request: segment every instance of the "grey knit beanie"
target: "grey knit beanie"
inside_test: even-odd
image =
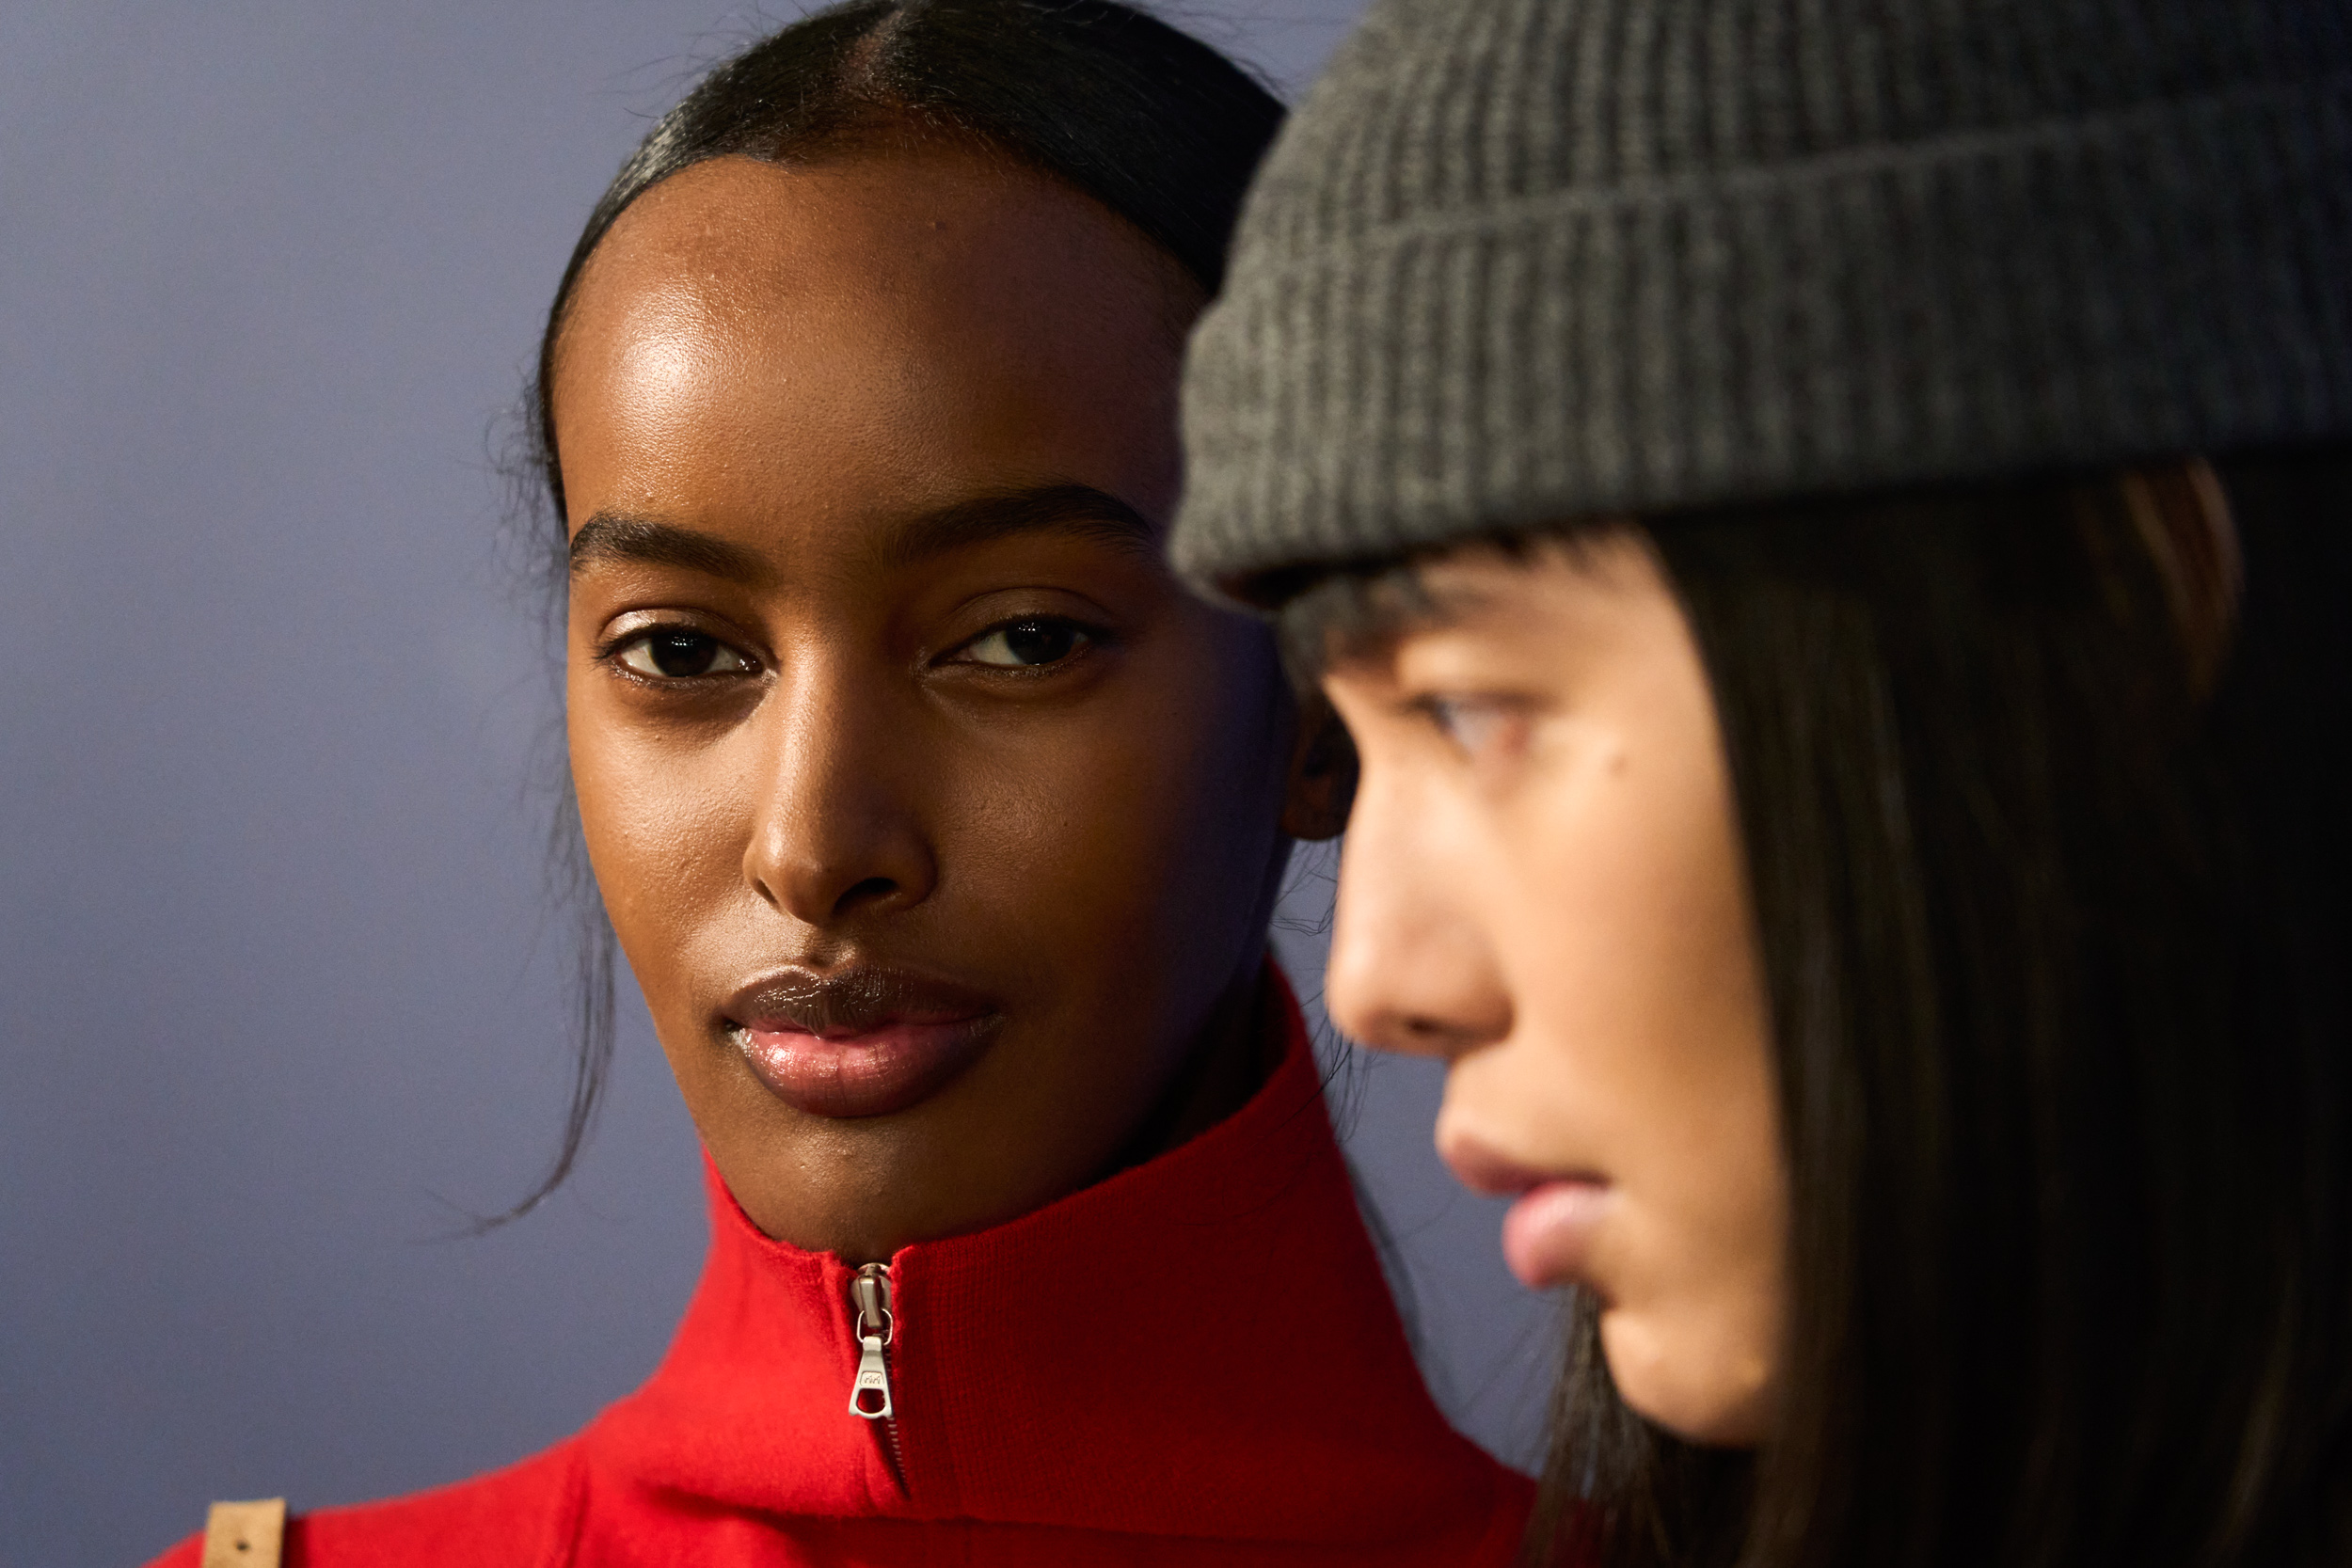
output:
[[[1306,571],[1569,516],[1641,512],[1876,485],[1975,479],[2352,435],[2352,0],[1382,0],[1291,120],[1245,208],[1225,292],[1200,325],[1186,370],[1184,413],[1189,476],[1172,550],[1193,581],[1265,604]]]

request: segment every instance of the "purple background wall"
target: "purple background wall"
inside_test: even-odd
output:
[[[664,1345],[705,1246],[693,1136],[633,999],[608,1114],[574,1184],[538,1214],[482,1240],[448,1239],[460,1218],[518,1196],[551,1150],[564,1081],[563,929],[548,918],[539,844],[554,705],[540,643],[501,565],[485,430],[512,397],[548,293],[591,200],[646,124],[707,64],[764,29],[762,17],[718,0],[411,0],[400,6],[20,0],[0,8],[0,1561],[55,1565],[136,1562],[197,1525],[209,1497],[289,1494],[301,1508],[413,1489],[509,1461],[570,1431],[643,1377]],[[1495,1262],[1493,1207],[1456,1196],[1426,1149],[1435,1078],[1423,1064],[1376,1062],[1349,1079],[1353,1148],[1404,1247],[1439,1396],[1481,1440],[1521,1459],[1540,1405],[1542,1317]],[[1187,0],[1180,19],[1297,87],[1357,13],[1359,0]],[[1307,875],[1288,914],[1311,928],[1328,883]],[[1290,933],[1284,950],[1313,989],[1315,940]]]

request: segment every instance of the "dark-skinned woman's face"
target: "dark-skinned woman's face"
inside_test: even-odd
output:
[[[1289,829],[1327,832],[1292,765],[1297,721],[1263,631],[1188,598],[1163,566],[1156,539],[1180,485],[1173,388],[1195,290],[1147,241],[1080,194],[979,151],[934,146],[784,166],[728,157],[686,169],[637,199],[601,243],[579,284],[559,342],[552,393],[572,546],[567,692],[572,772],[599,886],[691,1110],[721,1173],[756,1225],[778,1238],[861,1259],[1026,1213],[1231,1106],[1251,1072],[1240,1039]]]

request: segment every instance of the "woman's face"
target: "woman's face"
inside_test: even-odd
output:
[[[1781,1354],[1788,1202],[1763,997],[1741,854],[1708,686],[1685,620],[1645,540],[1629,531],[1518,560],[1491,550],[1457,551],[1423,573],[1433,607],[1391,644],[1340,663],[1324,685],[1358,741],[1363,771],[1344,853],[1327,998],[1340,1027],[1375,1047],[1443,1055],[1451,1065],[1437,1134],[1439,1150],[1470,1186],[1522,1195],[1505,1221],[1504,1250],[1515,1272],[1532,1286],[1581,1285],[1599,1298],[1604,1351],[1620,1393],[1636,1411],[1697,1442],[1750,1445],[1767,1431]]]
[[[1029,1212],[1229,1107],[1254,1083],[1245,1027],[1279,867],[1295,718],[1263,631],[1188,598],[1163,565],[1157,538],[1179,488],[1174,404],[1181,343],[1198,292],[1149,242],[1073,190],[976,150],[932,146],[786,167],[733,157],[691,166],[637,199],[602,242],[580,282],[557,352],[553,403],[571,539],[568,715],[572,768],[589,849],[611,916],[707,1148],[745,1212],[770,1235],[861,1260]]]

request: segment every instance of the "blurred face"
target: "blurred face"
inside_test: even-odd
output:
[[[1637,1412],[1694,1441],[1742,1446],[1763,1435],[1772,1408],[1783,1313],[1787,1197],[1763,996],[1741,856],[1708,682],[1684,619],[1645,541],[1629,532],[1518,561],[1486,550],[1456,552],[1424,573],[1434,607],[1390,644],[1340,662],[1324,684],[1359,746],[1363,774],[1343,856],[1327,1000],[1340,1027],[1373,1047],[1443,1056],[1450,1069],[1436,1138],[1441,1154],[1472,1187],[1521,1196],[1505,1221],[1504,1248],[1513,1271],[1532,1286],[1581,1285],[1599,1298],[1604,1352],[1621,1394]]]
[[[568,699],[571,760],[588,846],[616,930],[707,1149],[747,1214],[768,1234],[858,1260],[1024,1214],[1214,1119],[1248,1095],[1260,1072],[1249,1021],[1283,835],[1295,717],[1263,631],[1187,597],[1162,565],[1157,537],[1179,484],[1173,389],[1195,291],[1147,242],[1079,194],[980,153],[934,147],[787,168],[727,158],[685,170],[639,198],[603,241],[580,284],[558,350],[553,396],[571,542]]]

